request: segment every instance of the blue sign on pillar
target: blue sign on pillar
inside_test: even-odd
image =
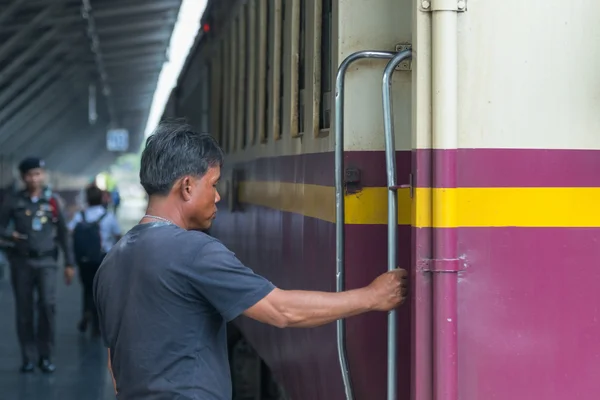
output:
[[[124,152],[128,150],[129,146],[129,132],[125,129],[112,129],[107,132],[107,143],[106,141],[107,150],[117,152]]]

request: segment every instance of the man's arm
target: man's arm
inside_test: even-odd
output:
[[[57,211],[57,221],[56,225],[57,229],[57,238],[60,246],[63,252],[65,259],[65,267],[73,267],[75,263],[74,262],[74,258],[71,246],[70,236],[65,217],[63,208],[59,201],[56,201]]]
[[[64,273],[64,278],[66,285],[70,285],[75,275],[75,271],[74,267],[75,263],[71,243],[71,237],[64,214],[63,204],[55,197],[57,210],[57,220],[56,224],[57,230],[57,238],[64,255],[65,266]]]
[[[111,233],[116,241],[120,240],[122,236],[122,232],[119,224],[117,219],[115,215],[111,213],[111,217],[110,224]]]
[[[108,369],[110,373],[116,395],[118,393],[117,390],[116,380],[115,380],[112,368],[111,360],[110,347],[108,350]]]
[[[388,311],[403,303],[407,294],[406,271],[401,269],[385,273],[377,278],[367,287],[339,293],[331,293],[314,291],[282,290],[277,288],[270,282],[243,265],[232,252],[226,249],[220,242],[216,240],[200,248],[192,263],[192,267],[181,272],[204,299],[208,300],[228,322],[242,314],[259,321],[279,327],[314,327],[344,318],[370,311]]]
[[[386,273],[377,278],[371,285],[363,288],[337,293],[310,291],[285,290],[275,289],[264,298],[244,312],[245,315],[255,320],[282,328],[289,327],[314,327],[370,311],[388,311],[404,303],[407,293],[406,270],[398,269],[398,270]]]

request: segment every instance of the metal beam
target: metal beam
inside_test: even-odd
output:
[[[154,73],[159,74],[161,73],[164,62],[160,63],[152,63],[144,62],[142,63],[138,63],[127,66],[127,68],[114,68],[110,70],[113,71],[112,77],[116,75],[121,76],[131,74],[139,75],[143,74]]]
[[[182,0],[154,0],[150,2],[144,0],[127,3],[123,1],[114,2],[114,4],[98,7],[96,15],[99,18],[106,18],[140,16],[142,19],[146,14],[167,12],[173,13],[177,15]],[[42,23],[45,26],[54,26],[58,24],[70,24],[80,22],[82,18],[78,15],[67,15],[43,20]],[[30,20],[18,19],[14,24],[2,26],[0,32],[21,30],[30,24]],[[51,0],[46,4],[52,4]],[[117,3],[120,7],[115,6]]]
[[[19,91],[37,76],[45,72],[48,66],[54,61],[56,56],[60,54],[67,46],[68,42],[61,42],[52,48],[50,52],[44,54],[44,57],[10,83],[8,87],[0,91],[0,107],[8,101]]]
[[[87,32],[91,42],[91,49],[94,54],[99,77],[102,83],[102,92],[106,100],[111,125],[115,126],[119,126],[118,118],[114,106],[107,74],[103,55],[100,48],[100,42],[96,27],[96,13],[91,6],[90,0],[82,0],[83,5],[83,9],[82,13],[83,17],[87,22]]]
[[[148,92],[146,93],[138,93],[134,95],[126,96],[128,95],[117,97],[114,99],[129,101],[133,101],[137,102],[141,100],[149,99],[153,98],[153,96],[154,92]]]
[[[146,0],[140,0],[128,4],[126,3],[118,2],[119,6],[114,5],[99,7],[96,16],[99,18],[111,18],[132,15],[138,15],[146,13],[175,10],[179,10],[182,0],[156,0],[149,2]]]
[[[137,51],[139,48],[143,48],[150,49],[155,54],[166,54],[167,50],[167,41],[160,41],[138,42],[132,41],[128,43],[120,43],[119,46],[109,47],[105,47],[105,54],[112,54],[117,52],[121,52],[125,54],[125,58],[130,54]]]
[[[151,46],[158,47],[163,47],[158,51],[165,52],[169,45],[170,33],[166,34],[162,32],[158,32],[135,36],[124,36],[113,39],[103,38],[102,50],[107,52],[129,48],[142,46],[147,47]]]
[[[156,85],[138,85],[134,86],[124,86],[121,91],[115,93],[115,98],[129,98],[147,95],[152,96],[156,89]]]
[[[107,62],[117,59],[117,60],[124,59],[130,60],[136,58],[142,58],[148,56],[158,56],[166,54],[166,46],[162,45],[160,46],[138,46],[131,49],[118,49],[114,51],[110,52],[105,52],[105,58]]]
[[[16,11],[25,1],[26,0],[14,0],[0,15],[0,27],[5,21],[9,20]]]
[[[38,54],[44,45],[58,33],[58,29],[53,29],[41,35],[43,36],[24,52],[17,57],[12,60],[9,64],[0,71],[0,85],[10,78],[12,73],[18,70],[22,65],[26,61],[34,55]]]
[[[160,69],[164,63],[167,59],[166,54],[159,56],[153,54],[152,57],[144,58],[136,58],[131,60],[123,59],[118,59],[107,61],[106,65],[109,70],[115,67],[120,67],[125,66],[129,69],[137,67],[144,67],[150,65],[155,66]]]
[[[123,98],[129,99],[133,97],[148,96],[153,96],[156,89],[156,84],[152,85],[147,85],[143,86],[139,85],[128,87],[124,87],[123,90],[118,93],[115,93],[115,99],[118,98],[122,99]]]
[[[98,33],[101,35],[107,35],[116,34],[120,36],[124,34],[129,34],[133,31],[146,30],[155,33],[163,30],[166,25],[174,25],[176,21],[176,14],[173,18],[170,15],[164,18],[154,19],[144,19],[138,22],[132,22],[125,24],[113,24],[103,27],[98,27]]]
[[[34,141],[26,140],[19,144],[12,152],[20,153],[27,149],[31,152],[37,154],[44,151],[47,151],[49,147],[58,135],[60,138],[60,133],[68,130],[78,119],[80,119],[79,123],[85,119],[80,116],[85,115],[79,107],[74,109],[70,107],[73,102],[72,102],[64,115],[58,115],[53,118],[42,131],[34,132],[39,135],[39,138]]]
[[[26,37],[29,36],[31,31],[38,27],[41,21],[47,18],[50,14],[60,3],[56,3],[46,7],[33,18],[26,27],[25,27],[12,36],[0,46],[0,59],[6,58],[12,49]]]
[[[26,90],[22,92],[16,97],[5,107],[0,110],[0,123],[6,121],[12,114],[18,110],[38,91],[43,88],[46,84],[54,79],[61,74],[61,67],[58,65],[50,69],[46,74],[42,75],[30,85],[28,86]]]
[[[56,65],[46,73],[42,75],[35,81],[24,91],[22,92],[16,97],[5,107],[0,110],[0,122],[6,121],[8,117],[22,107],[24,103],[53,79],[61,75],[63,67],[59,65]],[[72,73],[72,68],[68,71]]]
[[[64,142],[69,140],[81,131],[87,127],[89,128],[87,118],[81,117],[84,113],[70,112],[69,118],[65,118],[56,122],[54,128],[47,130],[39,142],[35,141],[35,146],[30,147],[30,151],[36,154],[40,154],[47,155]],[[21,146],[22,150],[25,146]]]
[[[67,140],[75,133],[72,132],[88,127],[88,122],[84,110],[75,104],[75,108],[70,109],[67,113],[65,118],[54,120],[54,126],[44,133],[40,140],[35,141],[35,146],[32,146],[37,152],[47,154],[53,150],[56,146],[61,144],[56,139]],[[73,127],[78,127],[75,131]]]
[[[142,72],[138,74],[129,74],[131,73],[116,75],[111,76],[111,83],[125,83],[125,82],[129,83],[137,79],[144,82],[151,81],[157,83],[160,75],[160,71],[150,71],[146,72]]]
[[[64,115],[64,111],[78,100],[73,96],[62,96],[61,98],[54,102],[34,119],[29,121],[24,125],[20,135],[13,135],[14,140],[10,141],[5,145],[3,147],[14,149],[14,151],[25,143],[37,140],[39,133],[44,131],[55,118],[61,115]]]
[[[33,118],[49,104],[61,96],[64,91],[61,80],[58,80],[54,82],[38,95],[34,101],[30,103],[25,107],[21,108],[8,120],[4,124],[0,125],[0,129],[6,133],[0,136],[0,145],[2,145],[16,133],[14,132],[19,132],[27,122],[29,120]],[[69,75],[65,76],[68,80]]]

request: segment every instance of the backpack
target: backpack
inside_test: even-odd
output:
[[[81,215],[82,221],[78,222],[73,231],[73,249],[76,263],[80,266],[83,264],[99,264],[102,262],[103,256],[102,242],[100,232],[100,221],[107,215],[106,211],[97,221],[91,222],[86,221],[85,212],[81,210]]]

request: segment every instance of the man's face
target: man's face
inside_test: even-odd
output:
[[[41,168],[36,168],[28,171],[22,175],[23,180],[26,186],[29,191],[33,191],[41,189],[43,187],[45,179],[45,171]]]
[[[220,178],[220,167],[216,166],[208,169],[207,173],[200,179],[193,180],[191,193],[190,204],[191,209],[194,216],[194,229],[205,230],[209,228],[216,216],[217,210],[216,204],[221,200],[216,186]]]

